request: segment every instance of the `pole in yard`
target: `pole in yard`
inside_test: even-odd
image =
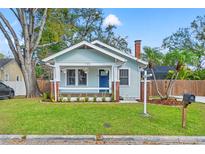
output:
[[[186,118],[187,110],[187,106],[184,106],[183,104],[182,111],[182,128],[185,128],[186,126]]]
[[[153,75],[151,74],[147,74],[147,70],[144,70],[144,115],[148,115],[147,112],[147,77],[151,77]]]
[[[144,114],[147,114],[147,72],[145,69],[144,74]]]

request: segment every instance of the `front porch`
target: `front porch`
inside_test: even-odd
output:
[[[120,97],[119,94],[119,66],[121,66],[114,63],[107,64],[105,63],[78,63],[73,64],[69,63],[57,63],[54,65],[53,72],[53,81],[52,79],[50,86],[51,92],[50,96],[56,100],[54,101],[58,101],[64,97],[74,97],[76,100],[79,96],[80,97],[85,99],[86,97],[94,99],[95,97],[99,97],[99,101],[103,101],[105,97],[106,99],[107,100],[119,102]]]

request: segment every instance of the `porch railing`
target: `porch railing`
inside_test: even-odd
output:
[[[60,87],[59,90],[111,90],[111,88],[107,87]]]

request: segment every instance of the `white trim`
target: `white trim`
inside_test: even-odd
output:
[[[66,53],[71,51],[83,45],[89,46],[90,47],[96,50],[101,52],[102,53],[112,57],[119,60],[123,62],[126,62],[126,58],[125,60],[124,58],[112,53],[101,48],[85,41],[83,41],[79,43],[70,47],[59,52],[48,57],[43,59],[42,61],[46,62],[59,56]]]
[[[111,88],[110,87],[106,88],[94,87],[59,87],[60,90],[110,90]]]
[[[120,82],[120,70],[124,70],[122,69],[128,70],[128,85],[119,85],[122,87],[130,87],[130,68],[128,67],[122,67],[120,68],[119,69],[119,73],[118,71],[119,79]]]
[[[102,42],[98,40],[94,40],[96,41],[91,42],[91,44],[98,44],[103,46],[107,48],[116,52],[117,53],[132,59],[136,61],[145,65],[149,64],[147,62],[137,58],[131,55],[125,53],[113,47]]]
[[[69,66],[73,67],[77,66],[75,67],[80,66],[84,67],[87,66],[111,66],[117,64],[115,63],[76,63],[78,62],[74,63],[68,63],[70,62],[65,63],[67,62],[63,62],[61,63],[55,63],[58,64],[60,66]]]

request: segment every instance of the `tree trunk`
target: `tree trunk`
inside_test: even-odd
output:
[[[157,92],[161,99],[163,98],[163,97],[159,90],[158,85],[157,83],[155,74],[152,68],[151,69],[153,76],[155,85]]]
[[[170,80],[167,88],[166,93],[165,99],[168,99],[171,92],[170,91],[171,86],[175,76],[176,76],[176,71],[175,71]]]
[[[171,82],[169,91],[167,93],[167,99],[169,99],[173,88],[174,84],[176,81],[178,77],[179,73],[178,71],[175,78],[172,82]]]
[[[21,68],[24,78],[26,90],[26,97],[29,98],[36,97],[40,96],[40,92],[38,87],[35,71],[35,65],[33,64],[25,63],[27,64],[21,67]]]

